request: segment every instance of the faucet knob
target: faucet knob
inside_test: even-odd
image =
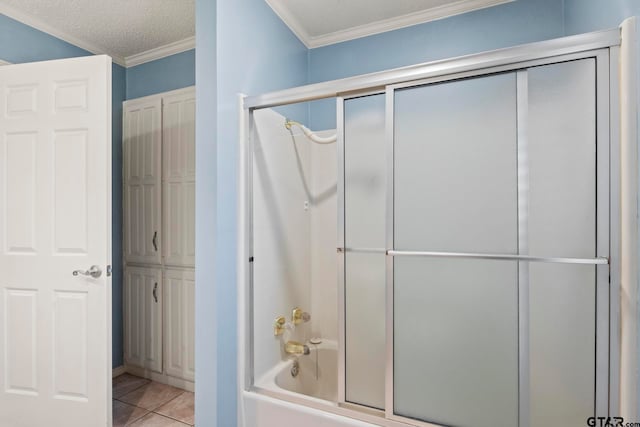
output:
[[[286,324],[286,319],[284,316],[280,316],[275,319],[274,324],[274,336],[278,336],[283,334],[285,330]]]
[[[309,322],[311,318],[310,314],[297,307],[293,309],[292,314],[292,321],[294,325],[297,325],[303,323]]]
[[[308,355],[310,354],[310,348],[305,344],[295,341],[289,341],[285,343],[285,353],[289,355],[295,356]]]

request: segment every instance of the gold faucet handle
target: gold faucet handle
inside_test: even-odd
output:
[[[274,324],[274,336],[278,336],[283,334],[285,330],[286,319],[284,316],[280,316],[275,319]]]
[[[305,312],[300,308],[297,307],[293,309],[292,314],[292,323],[295,325],[308,322],[310,319],[310,314],[306,312]]]

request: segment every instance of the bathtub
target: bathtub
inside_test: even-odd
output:
[[[292,426],[297,425],[307,427],[374,427],[378,424],[372,424],[336,414],[332,411],[338,408],[337,401],[338,373],[337,369],[338,359],[337,343],[333,341],[324,341],[318,345],[309,344],[310,354],[297,357],[300,368],[298,375],[293,378],[291,371],[295,358],[290,358],[280,362],[255,382],[256,391],[241,391],[241,422],[244,427],[257,427]],[[318,363],[318,377],[316,380],[316,356]]]
[[[338,358],[337,343],[333,341],[324,341],[317,345],[309,344],[310,354],[289,358],[280,362],[270,370],[255,383],[257,387],[282,394],[296,396],[303,395],[312,400],[335,403],[337,399],[337,382],[338,372],[337,368]],[[295,377],[291,374],[295,360],[299,366],[299,372]]]

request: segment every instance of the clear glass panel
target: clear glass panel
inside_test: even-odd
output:
[[[509,261],[465,260],[395,257],[394,265],[394,414],[445,425],[473,427],[512,427],[518,425],[518,316],[517,263]]]
[[[312,102],[271,109],[260,109],[253,112],[251,184],[253,256],[252,295],[252,325],[253,379],[256,386],[274,392],[292,392],[337,402],[338,323],[337,319],[338,293],[336,253],[337,221],[337,144],[316,144],[310,141],[297,124],[289,128],[285,126],[287,119],[298,121],[324,136],[335,135],[336,130],[317,127],[306,121]],[[294,358],[285,351],[290,340],[309,345],[312,354],[300,357],[300,373],[294,379],[290,373]],[[292,312],[295,306],[310,314],[310,320],[296,325],[292,323]],[[314,336],[323,340],[319,345],[311,345],[309,341]],[[283,317],[284,329],[278,331],[276,319]]]
[[[385,95],[374,95],[344,101],[345,160],[345,243],[348,248],[384,250],[385,245],[386,167],[385,142]],[[348,252],[345,257],[345,314],[346,318],[345,333],[346,352],[345,381],[345,399],[350,402],[378,408],[384,408],[385,352],[385,253],[366,253]]]
[[[517,223],[516,86],[515,74],[511,73],[400,90],[396,93],[394,129],[395,135],[394,171],[395,213],[395,249],[405,250],[515,253],[517,249]]]
[[[594,415],[595,383],[595,286],[596,266],[529,263],[530,289],[530,405],[531,427],[544,427],[552,425],[573,426],[584,426],[587,418]]]
[[[257,385],[273,383],[273,370],[286,356],[283,351],[285,340],[304,341],[304,329],[299,328],[279,337],[274,337],[274,318],[285,315],[288,321],[292,308],[297,306],[310,311],[312,291],[311,287],[310,216],[303,208],[305,201],[309,200],[308,185],[311,145],[302,137],[292,138],[291,133],[284,127],[285,117],[270,108],[254,112],[252,189],[253,217],[253,251],[255,260],[253,274],[253,329],[254,377]]]
[[[591,257],[596,256],[596,108],[595,59],[576,61],[533,68],[528,71],[528,162],[529,168],[528,237],[529,253],[542,256]],[[595,373],[595,284],[596,274],[594,266],[554,265],[530,263],[529,270],[530,320],[530,414],[532,427],[555,425],[580,426],[594,413]]]

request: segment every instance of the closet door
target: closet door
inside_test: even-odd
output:
[[[178,266],[195,266],[195,92],[192,88],[185,91],[171,95],[163,98],[163,125],[162,129],[164,185],[163,189],[164,247],[165,265]]]
[[[194,350],[195,276],[193,270],[182,270],[166,269],[165,274],[165,318],[164,339],[166,363],[166,373],[171,376],[193,381],[195,373]]]
[[[154,97],[124,102],[124,125],[123,146],[124,168],[124,244],[125,258],[126,262],[161,264],[161,237],[160,233],[161,217],[161,97]]]
[[[124,306],[125,364],[130,365],[162,373],[162,270],[158,268],[147,268],[127,266],[125,271],[124,290]]]

